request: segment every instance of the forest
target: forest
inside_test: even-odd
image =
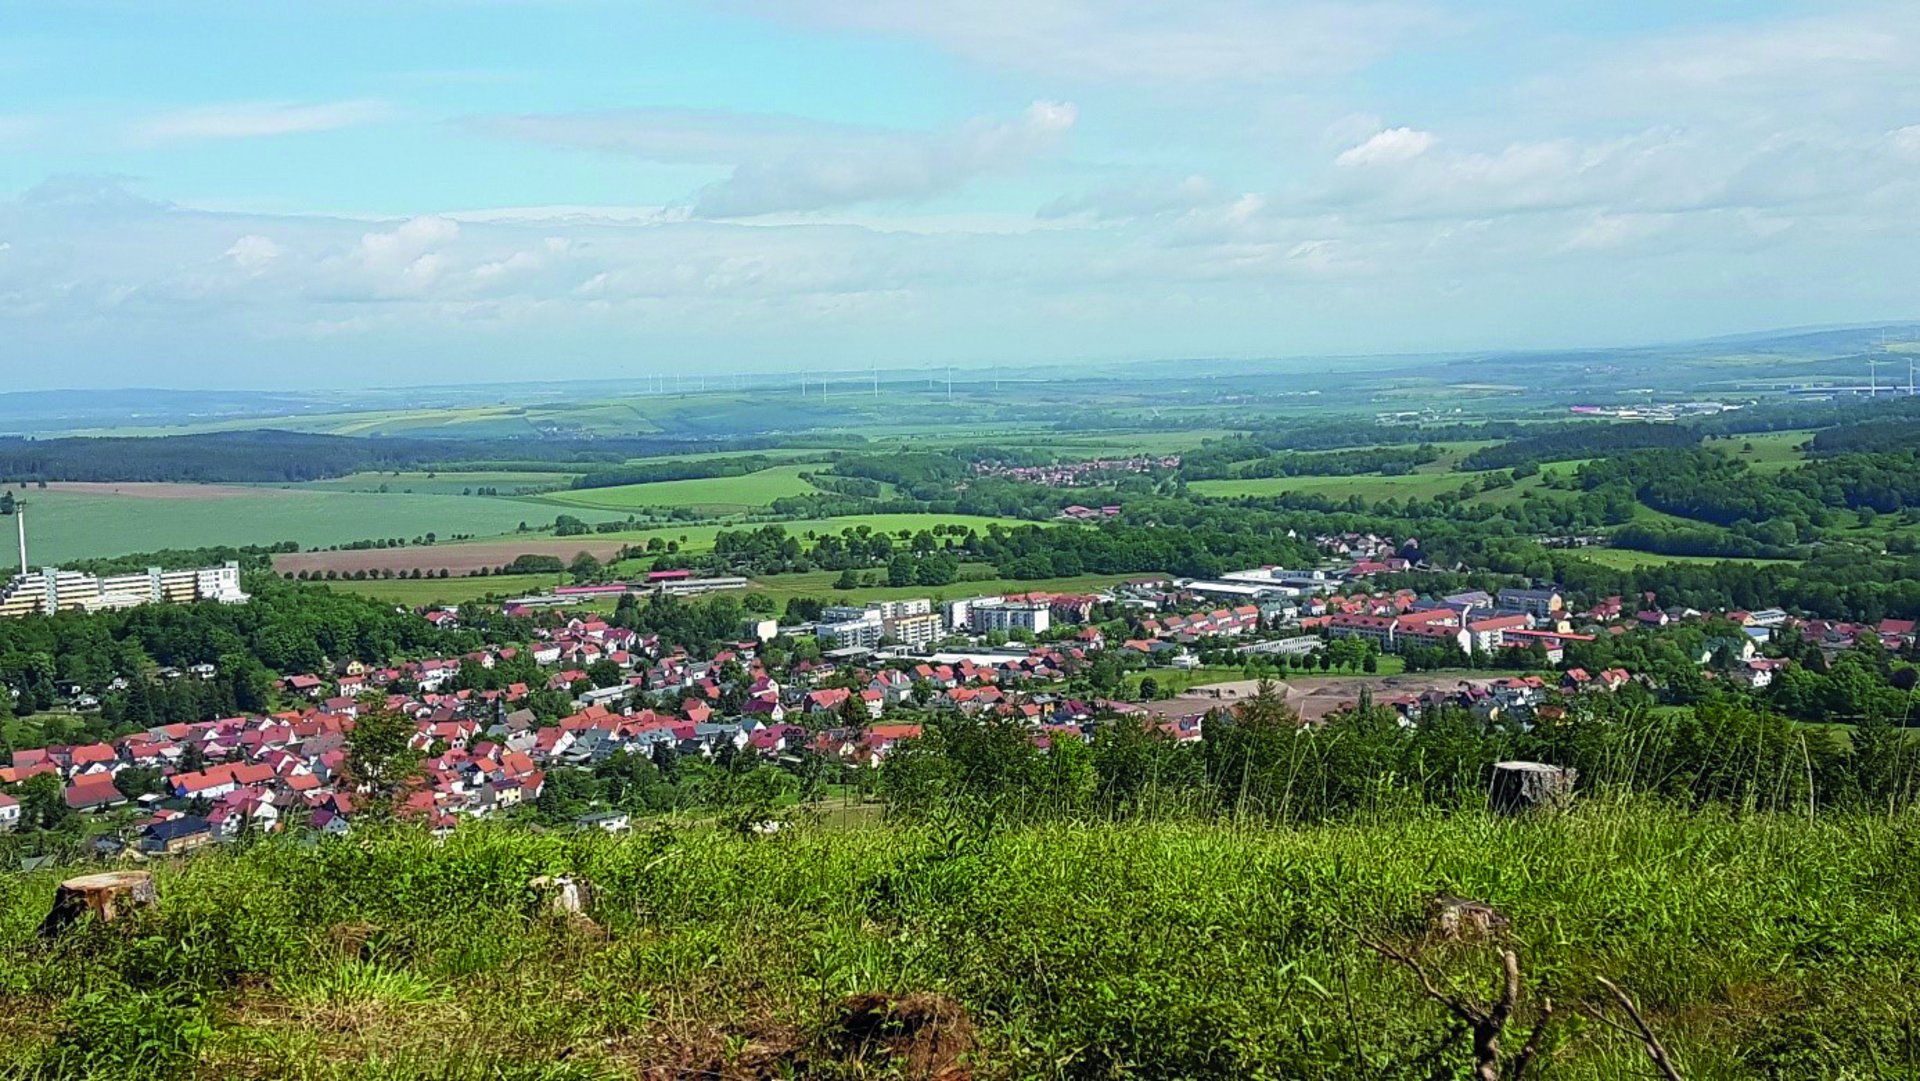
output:
[[[1633,450],[1658,449],[1676,450],[1697,446],[1700,434],[1687,426],[1641,422],[1624,422],[1615,424],[1589,423],[1560,426],[1544,433],[1523,435],[1470,453],[1459,463],[1460,470],[1475,471],[1510,468],[1520,465],[1571,459],[1600,457]]]
[[[745,455],[741,456],[646,461],[595,469],[576,478],[571,485],[574,489],[589,489],[678,480],[740,476],[760,471],[781,463],[765,455]]]

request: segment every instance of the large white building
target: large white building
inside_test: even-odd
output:
[[[944,635],[945,624],[941,616],[933,612],[931,600],[924,599],[874,602],[863,607],[831,606],[824,609],[815,629],[816,637],[835,648],[856,647],[873,648],[884,638],[909,647],[927,646]]]
[[[1046,602],[1010,601],[1004,598],[981,598],[966,602],[967,627],[975,633],[1006,632],[1022,630],[1035,634],[1045,633],[1051,626],[1051,608]]]
[[[105,577],[51,567],[14,576],[0,591],[0,619],[67,611],[91,612],[135,607],[148,604],[197,602],[244,603],[250,598],[241,588],[241,574],[237,561],[218,567],[178,570],[151,568],[145,572]]]

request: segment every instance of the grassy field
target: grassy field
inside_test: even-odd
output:
[[[550,524],[560,508],[515,500],[439,494],[366,493],[292,488],[127,484],[84,487],[59,485],[27,493],[31,557],[39,565],[139,551],[219,545],[268,544],[290,540],[307,547],[325,547],[364,539],[411,538],[433,531],[443,538],[456,535],[488,536],[512,532],[522,522]],[[574,513],[590,521],[619,518],[625,514],[581,508]]]
[[[1580,559],[1614,569],[1629,570],[1646,566],[1677,564],[1710,564],[1724,562],[1734,562],[1760,564],[1793,562],[1789,560],[1750,559],[1730,559],[1726,557],[1673,555],[1615,548],[1590,548],[1578,550],[1576,554]]]
[[[518,489],[566,487],[577,474],[542,472],[423,472],[359,473],[299,485],[298,489],[317,491],[377,492],[412,494],[462,495],[484,487],[496,489],[502,496],[511,495]]]
[[[1012,580],[987,577],[960,581],[941,587],[917,586],[898,587],[868,586],[846,591],[833,589],[837,571],[771,576],[756,580],[755,588],[771,595],[782,604],[791,597],[813,597],[841,603],[864,603],[878,600],[919,598],[960,599],[986,595],[1031,592],[1091,592],[1146,575],[1085,575],[1073,577],[1033,580]],[[968,572],[991,574],[993,568],[976,565],[965,568]],[[871,570],[862,573],[868,576],[884,576],[884,572]]]
[[[1758,473],[1777,473],[1796,468],[1805,462],[1807,456],[1797,448],[1813,437],[1814,430],[1792,430],[1734,437],[1730,440],[1711,442],[1709,446],[1748,464]]]
[[[824,468],[816,463],[778,466],[745,475],[659,482],[557,492],[540,497],[541,501],[561,506],[627,513],[648,507],[691,508],[706,514],[743,514],[768,507],[775,499],[816,493],[820,491],[799,476],[803,472],[816,472]]]
[[[561,575],[492,575],[484,577],[452,577],[445,579],[404,579],[326,582],[330,588],[412,608],[459,604],[494,596],[505,597],[525,596],[547,590],[558,584],[567,584],[568,579]]]
[[[982,531],[995,524],[1009,528],[1038,524],[1018,519],[956,514],[898,513],[842,516],[834,518],[763,522],[759,521],[689,524],[597,535],[601,538],[630,543],[642,543],[654,537],[677,541],[683,552],[699,553],[711,550],[715,535],[721,531],[759,528],[765,525],[777,525],[791,535],[804,538],[862,528],[897,536],[946,525],[959,525]]]
[[[623,546],[642,545],[655,538],[677,544],[683,553],[700,554],[711,550],[717,532],[776,524],[799,538],[863,527],[897,535],[947,525],[962,525],[981,531],[995,524],[1011,527],[1030,524],[1021,520],[975,516],[908,513],[863,515],[766,523],[744,522],[690,524],[572,537],[533,533],[459,543],[380,550],[309,552],[275,558],[276,571],[347,572],[380,568],[403,572],[418,568],[424,571],[448,569],[457,577],[472,569],[505,565],[521,554],[552,555],[566,560],[583,550],[610,561]],[[505,500],[491,501],[470,497],[470,501],[527,507],[531,504]],[[581,511],[583,516],[597,516],[603,512]]]
[[[1414,473],[1398,476],[1363,475],[1355,476],[1304,476],[1194,481],[1189,487],[1197,494],[1214,497],[1270,497],[1291,492],[1322,495],[1336,500],[1356,495],[1368,500],[1419,498],[1425,499],[1459,490],[1464,485],[1478,484],[1480,473]]]
[[[1920,871],[1912,822],[1876,817],[1726,816],[1592,802],[1571,814],[1510,821],[1468,811],[1275,830],[1221,823],[830,829],[801,825],[772,840],[673,826],[626,837],[463,824],[450,839],[364,830],[339,841],[271,840],[152,864],[159,902],[118,927],[82,926],[48,943],[34,934],[63,870],[6,876],[0,898],[0,1075],[28,1078],[517,1079],[858,1077],[1320,1079],[1467,1077],[1466,1049],[1414,976],[1364,944],[1370,940],[1415,953],[1437,984],[1483,1001],[1500,963],[1488,945],[1421,941],[1436,892],[1484,900],[1505,915],[1523,976],[1505,1048],[1515,1052],[1550,993],[1557,1007],[1540,1054],[1555,1081],[1612,1081],[1653,1075],[1642,1041],[1591,1019],[1589,1010],[1627,1024],[1598,981],[1615,980],[1634,999],[1687,1079],[1913,1077],[1920,1001]],[[546,914],[529,880],[564,873],[592,883],[591,925]],[[870,1013],[916,1020],[864,1026]]]

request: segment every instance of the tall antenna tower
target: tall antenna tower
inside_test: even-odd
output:
[[[25,501],[16,500],[14,504],[14,515],[17,523],[20,568],[21,575],[29,573],[27,538],[25,523]]]
[[[947,403],[951,405],[953,398],[953,368],[950,364],[947,369],[946,394]]]
[[[877,362],[870,363],[870,369],[872,381],[872,394],[876,399],[879,395],[879,388],[877,372]]]

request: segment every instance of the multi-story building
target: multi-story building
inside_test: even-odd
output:
[[[815,626],[816,639],[829,648],[872,648],[878,645],[885,632],[884,624],[877,613],[855,610],[859,614],[847,617],[844,609],[827,609]]]
[[[1360,614],[1341,614],[1330,617],[1327,626],[1329,635],[1336,638],[1357,637],[1375,642],[1383,653],[1395,653],[1411,646],[1453,645],[1463,653],[1470,652],[1473,642],[1473,634],[1461,625],[1457,613],[1443,608],[1404,613],[1396,616]]]
[[[931,610],[882,618],[882,624],[885,637],[901,645],[913,648],[928,646],[943,637],[945,632],[944,620]]]
[[[931,614],[933,610],[931,600],[923,598],[917,599],[878,601],[866,606],[867,610],[877,612],[883,620]]]
[[[852,647],[873,648],[884,638],[911,647],[925,646],[939,639],[944,633],[945,624],[941,616],[933,611],[932,602],[926,598],[875,602],[862,607],[839,605],[824,608],[816,628],[816,637],[838,648]]]
[[[1050,629],[1052,620],[1051,607],[1046,603],[1029,601],[1015,602],[1002,598],[985,598],[967,602],[967,625],[974,633],[1009,632],[1020,630],[1035,634],[1043,633]]]
[[[1499,610],[1524,612],[1537,618],[1550,618],[1564,608],[1563,596],[1555,589],[1530,589],[1504,588],[1498,591],[1496,602]]]
[[[128,608],[149,604],[197,602],[244,603],[250,598],[242,589],[238,562],[229,562],[220,567],[178,570],[151,568],[146,572],[106,577],[50,567],[14,576],[0,591],[0,618],[17,618],[32,614],[51,614],[61,611],[97,611]]]

